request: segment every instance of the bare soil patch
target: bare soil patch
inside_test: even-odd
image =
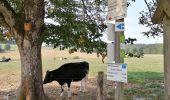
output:
[[[88,79],[87,84],[87,91],[85,92],[78,91],[80,90],[80,82],[72,82],[71,89],[72,93],[72,97],[71,100],[96,100],[97,92],[97,79],[93,77],[92,77]],[[60,97],[60,94],[61,90],[60,85],[56,82],[54,80],[54,82],[43,85],[44,89],[44,91],[48,99],[49,100],[67,100],[67,86],[65,83],[64,90],[65,90],[64,95],[63,97]],[[10,85],[9,84],[5,84],[2,82],[3,85],[0,85],[0,100],[15,100],[18,86],[17,82],[12,83],[14,81],[10,80],[11,84],[13,84],[9,87],[6,87]],[[108,93],[114,90],[114,83],[106,80],[105,78],[104,81],[104,100],[113,100],[113,96],[110,94]]]

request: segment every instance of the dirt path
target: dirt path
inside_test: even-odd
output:
[[[72,97],[71,100],[96,100],[96,96],[97,82],[96,78],[89,78],[87,82],[87,92],[81,92],[79,91],[80,86],[80,82],[72,82],[71,89],[72,93]],[[67,100],[67,87],[65,84],[64,88],[65,92],[64,91],[64,95],[61,99],[60,94],[61,89],[58,83],[54,81],[54,82],[47,84],[43,85],[44,87],[44,91],[46,95],[48,98],[48,100]],[[16,97],[16,93],[17,85],[16,86],[12,86],[11,89],[9,88],[5,90],[2,86],[6,86],[5,85],[1,85],[0,89],[0,100],[7,100],[8,97],[9,99],[10,100],[15,100],[14,98]],[[112,84],[112,82],[104,80],[104,99],[107,100],[113,100],[113,97],[112,99],[110,94],[109,96],[109,92],[111,92],[114,88],[114,84]],[[1,89],[2,87],[4,90]]]

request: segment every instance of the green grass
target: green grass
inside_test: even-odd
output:
[[[125,89],[125,97],[128,100],[132,100],[127,98],[132,98],[133,96],[142,97],[154,98],[154,100],[164,100],[162,99],[163,95],[163,89],[160,85],[162,82],[163,84],[163,55],[145,55],[144,58],[125,58],[124,62],[128,64],[128,83],[133,84],[137,84],[137,86],[136,87],[128,88]],[[46,72],[46,70],[52,70],[57,68],[63,64],[68,62],[72,62],[79,61],[82,59],[75,59],[72,57],[66,59],[68,60],[59,60],[59,57],[47,57],[49,58],[44,57],[43,56],[42,61],[43,72]],[[20,74],[20,60],[16,60],[8,63],[0,63],[0,77],[5,77],[5,75],[10,75],[14,74],[19,76]],[[89,71],[90,76],[92,76],[96,77],[99,70],[100,71],[104,71],[106,75],[107,64],[102,62],[100,58],[90,58],[86,59],[86,58],[82,60],[84,60],[88,61],[90,65],[90,73]],[[2,56],[0,52],[0,59],[1,57]],[[17,49],[16,48],[15,45],[13,48]],[[48,49],[50,48],[46,48],[44,49]]]
[[[128,83],[137,84],[137,86],[133,86],[135,87],[125,89],[125,98],[128,100],[132,100],[133,97],[137,97],[152,98],[152,100],[163,100],[164,95],[164,91],[162,86],[160,86],[163,82],[164,75],[163,74],[163,55],[145,55],[144,58],[125,58],[125,63],[129,64],[128,65]]]
[[[128,65],[128,71],[133,72],[149,72],[147,71],[152,72],[161,72],[162,74],[163,70],[163,55],[145,55],[144,58],[125,58],[125,63],[129,64]]]
[[[145,55],[144,58],[125,58],[125,63],[129,64],[128,65],[128,75],[130,80],[129,81],[133,80],[133,78],[136,79],[141,79],[148,78],[152,79],[157,78],[162,78],[163,68],[163,56],[161,55]],[[59,58],[54,57],[48,58],[50,57],[46,58],[44,58],[46,57],[42,58],[42,62],[43,68],[44,71],[48,69],[51,70],[58,68],[58,67],[67,62],[77,61],[81,60],[81,57],[80,59],[68,58],[68,60],[59,60]],[[107,65],[106,63],[102,63],[100,58],[89,58],[87,59],[82,59],[84,60],[88,61],[90,65],[90,75],[97,75],[97,72],[100,71],[104,71],[106,74]],[[14,71],[20,71],[20,60],[16,60],[8,63],[0,63],[0,72],[7,71],[11,71],[12,68]],[[1,52],[0,54],[0,59],[1,57]]]
[[[163,80],[163,55],[145,55],[144,58],[125,58],[125,63],[129,64],[128,65],[128,82],[137,83],[142,83],[146,80],[148,79],[151,80]]]
[[[10,44],[11,47],[10,50],[18,50],[18,49],[17,45],[13,44]],[[5,44],[0,44],[1,45],[1,49],[4,49],[5,48]]]

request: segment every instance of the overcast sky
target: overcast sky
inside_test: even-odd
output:
[[[138,24],[138,19],[140,15],[139,16],[139,12],[143,10],[147,10],[145,5],[144,0],[136,0],[136,2],[131,4],[130,8],[129,6],[127,12],[127,17],[125,19],[125,35],[126,39],[128,37],[137,38],[138,41],[134,43],[141,43],[148,44],[161,43],[163,42],[162,37],[156,37],[155,39],[151,38],[147,38],[146,36],[143,36],[143,34],[140,34],[144,31],[147,30],[146,27],[143,26]]]

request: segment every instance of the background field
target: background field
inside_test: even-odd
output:
[[[128,84],[126,84],[125,95],[127,97],[138,96],[156,98],[161,98],[163,94],[163,87],[162,89],[163,83],[163,55],[146,55],[142,58],[125,58],[125,63],[129,64],[128,65]],[[106,71],[107,67],[106,63],[102,63],[101,58],[97,58],[97,54],[90,54],[82,53],[78,52],[78,53],[69,54],[67,50],[65,51],[60,51],[57,49],[55,49],[44,47],[42,49],[42,57],[43,73],[43,77],[47,69],[48,70],[52,70],[57,68],[61,65],[67,62],[71,62],[85,60],[89,62],[90,64],[90,77],[94,79],[97,75],[98,71],[104,71],[106,75]],[[13,89],[15,89],[19,86],[20,78],[20,58],[19,53],[15,45],[13,51],[3,52],[5,53],[0,53],[0,60],[3,56],[12,58],[12,61],[11,61],[7,63],[0,63],[0,91],[9,91]],[[149,96],[148,92],[152,92],[155,94],[153,95]],[[156,87],[160,92],[156,93],[157,90],[152,89]],[[59,60],[63,57],[63,58],[68,58],[64,60]],[[112,92],[109,94],[114,95]],[[81,59],[76,59],[76,58],[80,58]],[[156,99],[159,100],[163,100],[161,99]],[[144,93],[141,92],[143,91]]]

